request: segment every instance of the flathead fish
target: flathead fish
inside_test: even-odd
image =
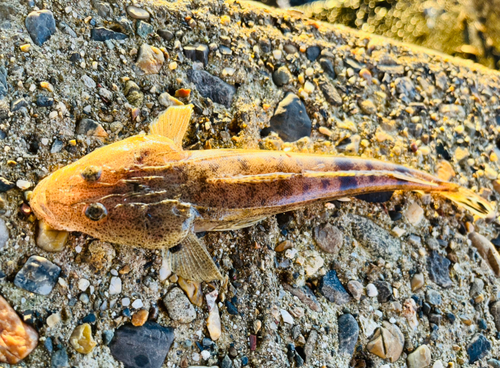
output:
[[[490,203],[473,192],[454,183],[446,182],[427,173],[396,164],[368,159],[276,151],[228,149],[186,151],[182,149],[182,139],[190,121],[192,105],[171,107],[165,111],[151,127],[149,134],[134,136],[98,149],[75,162],[58,170],[40,182],[35,189],[31,201],[31,206],[37,217],[56,230],[79,231],[105,241],[139,247],[168,249],[167,258],[173,271],[183,278],[198,281],[220,279],[221,274],[204,246],[196,236],[195,232],[231,230],[249,226],[269,216],[302,207],[310,203],[361,194],[399,190],[435,193],[449,199],[480,217],[487,217],[494,211]]]

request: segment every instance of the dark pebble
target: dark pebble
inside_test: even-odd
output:
[[[448,151],[441,142],[436,145],[436,150],[437,154],[441,156],[444,159],[449,161],[451,158],[451,156]]]
[[[338,278],[335,270],[330,270],[321,280],[319,286],[319,290],[323,296],[331,302],[335,303],[339,305],[345,304],[351,300],[350,296],[345,289]]]
[[[15,184],[6,179],[2,177],[0,177],[0,192],[5,192],[14,188],[15,186]]]
[[[122,315],[125,317],[130,318],[131,316],[131,312],[130,308],[126,308],[122,310]]]
[[[486,330],[487,328],[487,322],[482,318],[478,320],[478,325],[479,329]]]
[[[291,79],[291,74],[286,66],[282,66],[277,69],[274,72],[272,76],[273,82],[279,87],[280,87],[289,83]]]
[[[276,132],[285,142],[293,142],[303,137],[310,136],[312,127],[311,125],[311,121],[307,113],[304,103],[294,93],[288,93],[284,99],[279,104],[270,122],[270,129]]]
[[[232,315],[239,315],[239,313],[237,307],[232,303],[228,300],[226,300],[225,303],[227,310],[228,313]]]
[[[75,64],[80,62],[81,60],[81,54],[78,52],[74,52],[70,55],[69,59],[71,62]]]
[[[374,283],[377,289],[378,293],[378,294],[377,298],[379,303],[385,303],[391,300],[393,295],[392,292],[392,287],[390,283],[385,281],[378,281]]]
[[[456,317],[453,313],[446,313],[446,317],[451,324],[455,323]]]
[[[249,365],[248,364],[248,357],[244,356],[241,358],[241,362],[243,366]]]
[[[173,39],[174,38],[174,34],[170,30],[164,29],[157,31],[158,35],[164,39],[164,40],[169,41]]]
[[[40,46],[49,39],[55,33],[56,29],[55,24],[55,20],[53,14],[50,10],[41,10],[29,13],[25,21],[25,25],[33,41],[36,45]]]
[[[26,100],[22,98],[20,98],[11,102],[11,112],[14,112],[20,110],[21,108],[29,106]]]
[[[57,139],[55,139],[51,147],[50,153],[57,153],[61,151],[64,145],[65,144],[61,141]]]
[[[38,95],[36,101],[36,105],[39,107],[49,107],[53,106],[54,102],[54,99],[43,95]]]
[[[500,368],[500,360],[494,359],[489,359],[488,362],[487,362],[490,367],[495,368]]]
[[[102,42],[108,40],[123,40],[127,38],[127,35],[126,35],[122,33],[113,31],[104,27],[96,27],[91,30],[91,39],[95,41],[99,41]]]
[[[141,38],[145,38],[150,34],[154,32],[154,27],[150,24],[144,21],[140,20],[138,20],[136,24],[136,32]]]
[[[399,220],[402,219],[402,213],[399,211],[389,211],[389,215],[392,221],[394,222]]]
[[[491,349],[491,343],[487,340],[485,336],[479,333],[471,342],[467,348],[467,352],[469,356],[469,364],[472,364],[481,359],[485,357]]]
[[[204,64],[205,65],[207,65],[208,61],[209,49],[207,45],[201,44],[202,45],[194,46],[185,46],[184,49],[184,53],[186,57],[195,62],[200,62]]]
[[[102,339],[104,344],[107,345],[109,345],[111,342],[114,336],[114,331],[112,330],[105,330],[102,335]]]
[[[443,316],[438,314],[432,313],[434,314],[430,314],[428,318],[430,323],[435,324],[433,325],[439,326],[441,323],[442,317]]]
[[[397,78],[394,82],[397,91],[408,104],[410,102],[415,98],[416,92],[415,86],[412,81],[409,77],[404,77],[400,78]]]
[[[45,258],[38,256],[31,256],[16,275],[13,283],[18,287],[37,294],[44,295],[50,294],[57,281],[58,278],[61,271],[60,267],[54,264]]]
[[[352,68],[355,72],[359,72],[361,69],[365,67],[365,65],[363,65],[350,58],[348,58],[344,59],[344,61],[347,66]]]
[[[340,94],[333,84],[326,78],[324,77],[320,77],[318,81],[318,85],[324,96],[326,101],[332,105],[334,106],[338,106],[342,105],[342,98]]]
[[[205,348],[210,348],[213,344],[214,346],[214,343],[210,338],[204,337],[202,340],[202,346]]]
[[[448,259],[440,255],[436,251],[432,251],[430,256],[427,259],[427,267],[430,279],[435,283],[444,288],[452,287],[452,281],[449,275],[449,267],[451,263]]]
[[[225,355],[221,362],[221,368],[232,368],[232,362],[228,355]]]
[[[384,203],[390,200],[391,199],[394,192],[382,192],[378,193],[372,193],[360,195],[356,196],[356,198],[370,203]]]
[[[271,50],[271,43],[269,39],[264,37],[259,40],[259,46],[263,53],[269,53]]]
[[[430,304],[426,302],[423,302],[422,305],[422,312],[426,315],[430,315],[432,308]]]
[[[306,49],[306,55],[307,59],[311,61],[315,61],[319,56],[321,52],[321,51],[320,47],[316,46],[311,46]]]
[[[152,321],[156,321],[159,315],[159,309],[157,304],[156,303],[150,306],[149,313],[148,320]]]
[[[141,368],[145,367],[152,368],[161,368],[169,351],[174,338],[174,329],[169,327],[164,327],[154,322],[148,321],[143,326],[137,327],[130,324],[124,325],[115,331],[115,335],[109,347],[114,358],[124,364],[125,368]]]
[[[96,317],[94,313],[90,313],[82,319],[82,323],[87,323],[91,324],[95,322],[96,321]]]
[[[339,352],[344,353],[351,355],[353,354],[358,339],[359,331],[359,327],[357,322],[354,317],[350,314],[344,314],[338,318]]]
[[[323,70],[331,79],[335,79],[336,75],[333,64],[330,59],[326,58],[320,58],[319,63]]]
[[[304,361],[304,360],[301,355],[296,352],[295,355],[295,362],[297,367],[299,367],[303,366],[305,362]]]
[[[7,77],[7,70],[2,66],[0,66],[0,97],[5,97],[3,96],[7,95],[8,90]]]
[[[210,98],[213,102],[221,104],[228,108],[230,107],[234,96],[236,92],[236,88],[228,84],[221,79],[203,70],[196,70],[192,69],[187,72],[189,80],[194,83],[199,93],[206,98]]]
[[[491,239],[491,243],[495,245],[496,247],[500,247],[500,235],[498,236],[496,237],[498,238]]]
[[[54,352],[51,357],[51,368],[66,368],[70,367],[67,352],[65,348],[61,348],[61,349]]]
[[[427,302],[434,306],[441,305],[442,303],[442,298],[440,293],[434,290],[430,289],[428,289],[426,293],[426,298]]]
[[[100,124],[91,119],[81,119],[76,128],[76,133],[82,135],[91,135],[99,128]]]

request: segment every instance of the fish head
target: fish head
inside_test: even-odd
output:
[[[168,162],[181,160],[186,153],[177,149],[171,140],[158,136],[139,135],[97,149],[75,162],[56,171],[41,181],[34,190],[30,205],[37,218],[44,221],[55,230],[78,231],[88,234],[105,241],[134,245],[142,240],[152,242],[145,238],[144,229],[152,233],[161,223],[158,218],[160,210],[153,206],[163,202],[166,198],[157,198],[145,189],[141,182],[145,168],[166,166]],[[184,208],[175,208],[176,213],[187,213],[191,210]],[[150,219],[150,223],[145,223],[145,218]],[[175,205],[169,202],[167,207]],[[139,191],[144,189],[144,193]]]

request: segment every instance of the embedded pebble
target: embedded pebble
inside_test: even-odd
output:
[[[408,368],[423,368],[428,367],[431,363],[431,351],[427,345],[421,345],[414,351],[409,354],[407,358]]]
[[[341,305],[349,302],[351,298],[343,286],[338,278],[335,270],[329,270],[326,275],[322,277],[319,286],[319,290],[323,296],[331,302]]]
[[[96,27],[91,30],[91,39],[95,41],[102,42],[104,42],[110,40],[124,40],[128,38],[125,34],[108,29],[104,27]]]
[[[306,56],[309,61],[315,61],[319,56],[321,52],[321,48],[317,46],[311,46],[306,49]]]
[[[0,341],[3,341],[0,345],[0,363],[16,364],[29,355],[38,344],[38,334],[34,328],[24,323],[19,317],[15,311],[5,299],[0,294]]]
[[[325,253],[337,254],[343,246],[344,236],[343,232],[336,227],[328,223],[326,224],[315,227],[314,232],[314,238],[318,247],[322,249]]]
[[[131,322],[132,324],[133,325],[137,327],[141,326],[147,321],[149,314],[148,310],[144,309],[142,309],[138,311],[132,316]]]
[[[361,298],[363,294],[363,289],[364,291],[363,285],[358,281],[352,280],[348,282],[347,287],[349,291],[354,298],[355,299],[359,301]]]
[[[436,251],[432,251],[430,255],[427,258],[427,269],[429,274],[429,278],[435,283],[444,288],[451,287],[453,284],[450,278],[449,273],[449,267],[451,263],[448,259],[442,256],[438,253]]]
[[[45,258],[38,256],[31,256],[16,275],[14,281],[16,286],[31,292],[42,295],[49,295],[56,284],[61,271],[60,267],[54,264]]]
[[[413,202],[408,208],[405,212],[405,216],[408,222],[414,226],[418,226],[421,222],[424,217],[424,212],[422,208],[415,202]]]
[[[192,69],[187,72],[189,80],[193,83],[200,94],[204,97],[209,98],[214,102],[223,105],[228,108],[231,106],[233,98],[236,92],[236,88],[228,84],[218,77],[214,76],[203,70],[196,70]]]
[[[279,87],[280,87],[289,83],[292,77],[292,76],[290,72],[286,66],[281,66],[275,71],[274,72],[272,76],[273,82]]]
[[[51,38],[51,37],[56,31],[56,27],[55,20],[53,14],[50,10],[37,10],[39,11],[34,11],[28,14],[26,18],[25,23],[27,29],[33,41],[36,45],[40,46],[44,43]]]
[[[418,290],[424,286],[424,275],[421,273],[417,273],[412,277],[411,284],[411,290],[414,291]]]
[[[403,334],[397,326],[384,320],[382,324],[383,327],[378,328],[370,341],[366,347],[367,350],[383,359],[387,359],[391,362],[396,362],[400,357],[403,350],[405,340]]]
[[[295,324],[294,323],[294,319],[290,314],[289,312],[283,309],[280,310],[281,317],[282,315],[283,322],[287,323],[291,325]]]
[[[338,106],[342,105],[343,101],[341,96],[337,89],[336,88],[330,81],[323,77],[321,77],[318,81],[318,86],[321,91],[323,94],[327,102],[334,106]]]
[[[482,359],[488,354],[492,347],[491,343],[483,334],[478,334],[472,340],[467,347],[467,353],[469,356],[469,364],[473,364],[477,361]]]
[[[276,132],[285,142],[292,142],[306,136],[310,136],[311,132],[311,121],[307,113],[304,103],[300,100],[298,96],[292,93],[288,93],[282,101],[278,105],[270,122],[270,129]]]
[[[9,239],[9,231],[4,220],[1,217],[0,219],[0,250],[5,247],[6,244]]]
[[[121,293],[122,291],[122,281],[120,277],[114,276],[112,276],[110,281],[109,288],[109,294],[112,295],[116,295]]]
[[[187,297],[181,289],[177,287],[173,287],[165,296],[163,300],[168,312],[168,314],[173,320],[178,321],[182,323],[188,323],[192,321],[196,318],[196,312],[193,306]]]
[[[126,8],[127,14],[131,17],[135,19],[146,20],[148,20],[150,16],[149,12],[147,10],[131,5]]]
[[[90,354],[97,344],[93,338],[92,333],[92,329],[89,323],[85,323],[78,326],[74,329],[72,334],[69,340],[70,343],[76,351],[83,354]]]
[[[477,250],[479,254],[486,262],[494,273],[496,277],[500,277],[500,256],[494,245],[485,237],[475,232],[471,232],[468,236],[472,243],[472,244]]]
[[[154,27],[150,24],[141,20],[138,20],[136,24],[136,34],[143,38],[148,38],[146,37],[154,32]]]
[[[428,303],[434,306],[438,306],[442,304],[442,297],[440,293],[434,290],[430,289],[428,289],[426,293],[426,299]]]
[[[84,118],[79,122],[76,129],[76,133],[81,135],[99,137],[104,138],[108,136],[107,132],[104,129],[101,124],[98,123],[91,119]]]
[[[378,296],[378,292],[377,287],[373,284],[371,283],[366,286],[366,290],[367,296],[372,297],[376,297]]]
[[[163,66],[165,59],[163,52],[159,49],[153,46],[143,43],[139,50],[136,65],[147,74],[158,74]]]
[[[359,327],[357,322],[355,318],[350,314],[342,314],[338,319],[338,326],[339,352],[344,354],[353,355],[355,347],[358,340],[359,332]]]
[[[174,329],[170,327],[164,327],[154,322],[148,321],[143,326],[137,327],[130,324],[126,324],[117,329],[114,333],[114,337],[109,346],[111,353],[116,360],[123,363],[126,368],[141,368],[145,367],[154,368],[161,368],[170,349],[174,338]]]

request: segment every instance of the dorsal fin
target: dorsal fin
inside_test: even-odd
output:
[[[193,105],[189,104],[190,105],[176,106],[172,106],[158,116],[157,120],[150,125],[150,134],[160,135],[171,139],[178,147],[182,148],[182,140],[188,127],[192,113]]]

